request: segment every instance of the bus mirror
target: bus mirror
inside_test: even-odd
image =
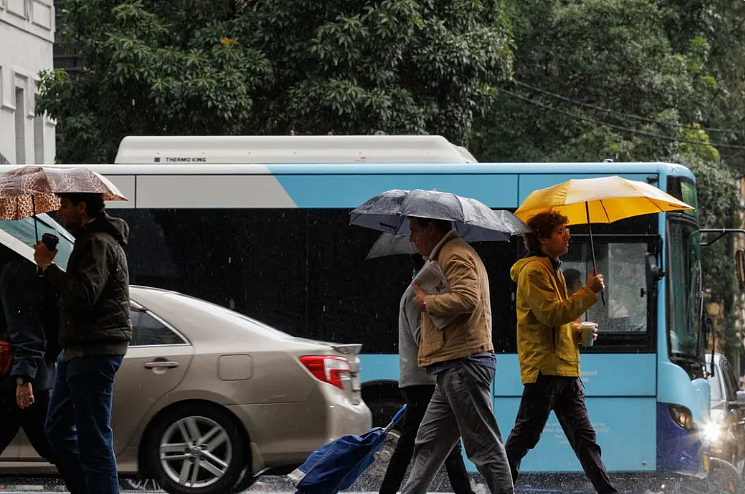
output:
[[[745,251],[742,249],[738,249],[735,253],[736,268],[736,272],[740,290],[745,289]]]
[[[664,272],[658,267],[655,255],[651,253],[646,253],[646,263],[645,271],[647,286],[650,289],[654,288],[654,284],[658,281],[664,276]]]

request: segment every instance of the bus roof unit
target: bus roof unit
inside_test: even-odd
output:
[[[116,164],[150,164],[154,163],[175,164],[345,164],[359,163],[374,164],[399,163],[476,163],[476,159],[464,148],[453,144],[443,137],[428,135],[400,136],[369,136],[128,136],[122,140],[115,160]]]

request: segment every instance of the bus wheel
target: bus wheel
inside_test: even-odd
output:
[[[373,427],[384,427],[389,424],[393,416],[403,405],[403,401],[385,397],[381,397],[366,404],[372,413]]]

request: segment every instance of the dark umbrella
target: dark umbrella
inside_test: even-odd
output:
[[[461,196],[447,192],[419,190],[406,190],[393,189],[384,192],[370,199],[351,212],[350,224],[373,229],[398,236],[410,236],[408,217],[416,217],[452,221],[460,236],[472,242],[485,241],[508,241],[510,236],[531,231],[524,222],[506,210],[493,210],[476,199]]]

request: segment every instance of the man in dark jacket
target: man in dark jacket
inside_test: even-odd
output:
[[[36,277],[33,264],[0,247],[1,268],[0,273],[0,335],[4,335],[11,346],[13,358],[10,373],[0,377],[0,415],[3,419],[0,428],[0,453],[4,452],[22,427],[31,444],[39,455],[54,465],[58,463],[45,434],[45,420],[49,403],[49,391],[54,378],[54,356],[47,351],[43,313],[44,281]],[[76,492],[64,474],[60,471],[71,492]]]
[[[63,349],[58,360],[57,373],[46,423],[46,432],[52,446],[79,492],[91,494],[118,494],[117,466],[113,448],[113,433],[110,426],[115,375],[121,364],[131,338],[131,325],[129,311],[129,280],[125,249],[129,228],[123,220],[111,217],[104,212],[104,203],[101,194],[60,194],[61,205],[57,213],[63,224],[75,237],[76,241],[65,272],[52,263],[56,251],[49,251],[41,241],[35,245],[35,259],[40,271],[58,292],[60,299],[60,343]]]

